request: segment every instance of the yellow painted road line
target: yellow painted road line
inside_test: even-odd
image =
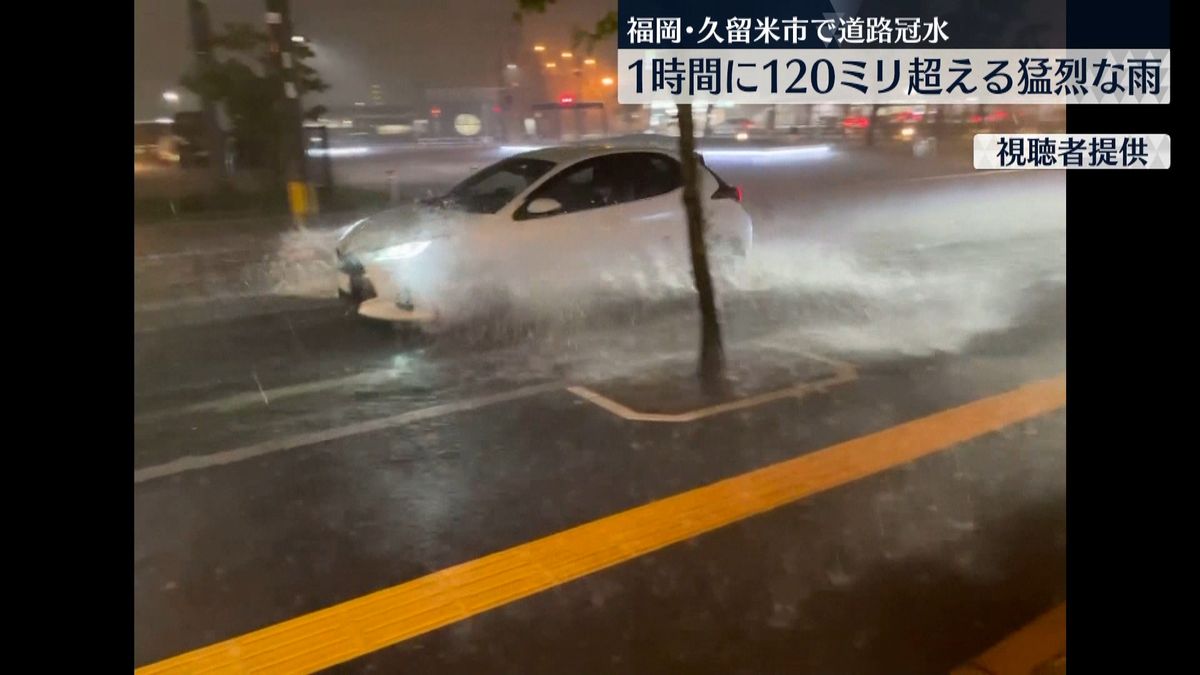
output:
[[[442,570],[411,581],[140,668],[136,673],[309,673],[347,661],[715,529],[914,460],[1063,407],[1067,398],[1065,374],[989,397],[619,513]]]
[[[951,675],[1047,675],[1065,672],[1066,639],[1066,602],[1039,617],[968,663],[952,671]]]

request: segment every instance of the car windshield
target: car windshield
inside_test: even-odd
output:
[[[496,163],[476,173],[453,188],[440,200],[442,206],[472,213],[495,213],[552,168],[554,163],[546,160],[527,158],[511,158]]]

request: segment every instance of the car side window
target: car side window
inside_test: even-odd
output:
[[[556,215],[615,205],[661,195],[673,191],[682,185],[679,163],[669,156],[647,152],[634,152],[608,155],[584,161],[566,169],[558,175],[551,178],[528,198],[527,203],[540,198],[550,198],[559,202],[563,209],[544,215]],[[514,215],[518,220],[539,217],[527,213],[523,207]]]
[[[499,171],[488,176],[472,186],[473,192],[480,194],[488,194],[500,192],[513,196],[522,190],[527,186],[528,182],[522,175],[514,171]]]
[[[530,158],[510,158],[492,165],[478,172],[456,186],[442,200],[446,204],[465,211],[477,213],[495,213],[539,178],[553,168],[554,164],[548,161]]]
[[[682,186],[682,181],[679,163],[668,155],[648,153],[630,153],[617,156],[622,165],[620,173],[632,183],[633,199],[645,199],[668,193]]]
[[[554,199],[563,206],[560,210],[543,215],[552,216],[610,206],[627,200],[631,185],[627,179],[620,175],[609,155],[583,161],[552,177],[528,197],[526,205],[534,200],[544,198]],[[528,213],[524,205],[515,215],[518,220],[539,217]]]

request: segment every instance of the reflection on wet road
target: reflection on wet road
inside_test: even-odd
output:
[[[502,602],[464,598],[445,617],[419,620],[399,612],[402,626],[358,618],[322,638],[310,636],[312,662],[390,673],[402,665],[420,672],[488,672],[500,663],[523,672],[561,672],[564,663],[602,663],[601,670],[731,672],[736,666],[789,672],[943,672],[1064,599],[1064,438],[1061,402],[1012,417],[1013,407],[949,418],[1003,393],[1051,380],[1065,370],[1065,180],[1058,172],[973,175],[960,167],[921,164],[913,159],[839,152],[789,163],[710,159],[729,181],[744,186],[756,244],[748,266],[720,282],[732,379],[722,401],[697,390],[690,376],[697,326],[687,272],[654,270],[592,295],[537,303],[535,311],[465,323],[434,334],[383,327],[350,316],[332,294],[331,243],[344,222],[327,221],[303,235],[269,226],[138,231],[141,254],[135,259],[135,653],[139,667],[384,590],[446,583],[451,569],[480,569],[487,554],[523,550],[524,559],[551,565],[566,549],[527,549],[579,526],[594,529],[569,554],[609,560],[601,544],[627,523],[605,520],[778,465],[795,467],[785,482],[825,471],[812,463],[828,448],[882,434],[889,453],[910,445],[902,426],[920,418],[940,420],[936,433],[949,433],[937,452],[877,465],[859,463],[855,478],[730,517],[716,506],[730,502],[703,498],[660,545],[624,548],[609,561],[570,567],[578,572],[528,580],[517,567]],[[836,367],[848,363],[854,376],[827,382]],[[716,406],[719,414],[680,414]]]

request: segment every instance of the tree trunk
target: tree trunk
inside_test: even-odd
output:
[[[701,318],[701,348],[698,374],[706,385],[718,385],[724,377],[724,353],[712,279],[710,271],[704,234],[706,229],[699,190],[700,181],[698,164],[695,156],[694,122],[691,104],[679,104],[677,108],[680,137],[681,172],[683,183],[683,199],[688,221],[688,237],[694,282],[697,291]]]

